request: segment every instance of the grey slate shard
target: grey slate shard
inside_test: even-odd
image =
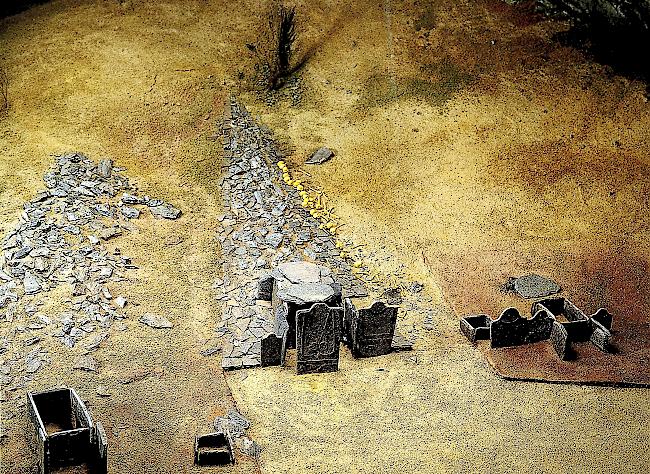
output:
[[[555,282],[545,277],[535,274],[530,274],[515,279],[513,284],[515,292],[525,299],[543,298],[561,291],[561,287]]]
[[[149,313],[145,313],[139,318],[139,322],[153,328],[160,329],[168,329],[173,327],[173,324],[166,318],[162,316]]]
[[[24,277],[23,283],[24,287],[24,290],[27,295],[31,295],[39,293],[42,289],[42,285],[34,275],[30,272],[26,270]]]
[[[334,155],[333,151],[326,147],[322,147],[315,152],[314,152],[310,158],[305,161],[306,164],[322,164],[330,160]]]
[[[182,213],[180,210],[169,204],[165,203],[157,206],[153,206],[149,208],[154,217],[159,218],[171,219],[172,220],[177,219]]]
[[[99,175],[105,178],[109,178],[111,175],[113,167],[113,161],[109,159],[104,159],[99,162],[99,163],[96,170]]]
[[[140,215],[140,210],[137,209],[132,207],[126,206],[122,206],[120,209],[121,214],[126,218],[129,219],[137,219]]]
[[[96,372],[98,367],[97,360],[91,355],[82,355],[75,360],[73,368],[79,370],[87,371],[92,372]]]
[[[392,344],[392,351],[395,352],[404,351],[408,351],[412,350],[413,346],[413,341],[396,332],[393,337]]]

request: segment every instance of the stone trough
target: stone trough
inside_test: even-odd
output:
[[[38,457],[39,474],[47,474],[63,467],[86,464],[89,474],[105,474],[107,470],[107,439],[101,423],[95,423],[85,405],[74,389],[61,388],[35,393],[28,393],[28,408],[30,417],[34,427],[32,438],[32,446]]]
[[[460,322],[460,329],[470,342],[489,339],[491,348],[509,347],[549,340],[558,356],[562,360],[568,360],[576,356],[572,348],[572,343],[590,342],[604,352],[612,352],[611,339],[612,317],[603,307],[589,317],[570,301],[564,298],[551,298],[532,303],[530,320],[522,316],[515,308],[506,308],[495,321],[485,314],[463,317]]]

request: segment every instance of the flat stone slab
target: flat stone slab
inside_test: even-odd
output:
[[[530,274],[517,278],[514,282],[514,290],[517,294],[526,299],[530,299],[541,298],[561,292],[561,287],[554,281],[542,276],[535,274]]]
[[[334,157],[334,152],[326,147],[322,147],[316,151],[312,156],[305,161],[306,164],[322,164],[328,161]]]

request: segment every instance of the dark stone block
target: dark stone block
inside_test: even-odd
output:
[[[83,402],[74,390],[65,388],[35,393],[28,393],[28,411],[34,427],[32,439],[32,446],[39,458],[38,465],[41,474],[48,474],[51,470],[63,467],[86,464],[92,474],[105,474],[106,470],[107,444],[102,425],[96,426]]]
[[[194,464],[202,466],[226,465],[234,463],[232,441],[228,435],[221,431],[212,433],[196,436],[195,440],[194,459]]]
[[[303,309],[296,312],[297,348],[297,374],[329,372],[338,370],[340,335],[340,323],[342,315],[342,308],[332,308],[324,303],[316,303],[309,310]]]
[[[561,323],[554,321],[552,327],[550,338],[551,343],[560,360],[568,360],[573,357],[573,353],[571,349],[569,337],[567,330]]]
[[[371,357],[383,355],[390,353],[392,349],[392,343],[397,317],[398,308],[394,306],[388,306],[382,302],[374,302],[370,308],[361,309],[350,311],[352,316],[350,324],[351,351],[354,357]],[[353,307],[351,301],[346,307]]]
[[[261,339],[261,365],[262,367],[283,365],[284,357],[283,348],[286,344],[283,337],[279,337],[275,334],[269,334]]]
[[[469,341],[473,343],[479,340],[490,340],[490,328],[492,321],[490,317],[486,315],[473,315],[471,316],[465,317],[460,320],[460,332],[465,335]]]
[[[596,319],[592,318],[590,322],[591,322],[592,330],[591,335],[589,340],[593,344],[603,352],[612,352],[612,348],[610,342],[612,336],[611,332]]]
[[[521,317],[518,311],[514,308],[508,308],[502,312],[498,319],[492,322],[490,328],[490,339],[492,348],[514,346],[524,344],[529,330],[528,320]]]
[[[267,301],[272,301],[273,285],[274,279],[272,275],[268,274],[269,275],[262,276],[258,281],[258,290],[257,299]]]
[[[554,320],[552,315],[545,311],[539,311],[528,321],[528,331],[526,337],[525,335],[524,343],[529,344],[549,339],[551,333]]]

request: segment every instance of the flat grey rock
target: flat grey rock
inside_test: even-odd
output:
[[[329,285],[322,283],[283,284],[282,282],[278,286],[277,295],[281,300],[298,304],[314,303],[319,302],[325,302],[340,294],[336,289]]]
[[[530,274],[517,278],[514,282],[514,291],[522,297],[526,299],[532,299],[545,297],[560,292],[561,288],[557,283],[545,277],[535,274]]]
[[[24,290],[27,295],[31,295],[36,294],[42,291],[42,287],[40,283],[36,277],[30,272],[25,272],[23,283],[24,285]]]
[[[159,218],[169,219],[173,220],[178,218],[182,213],[180,210],[169,204],[164,203],[157,206],[153,206],[149,208],[154,217]]]
[[[316,151],[310,158],[305,161],[306,164],[322,164],[330,160],[334,155],[333,151],[326,147],[322,147]]]
[[[140,210],[137,209],[132,207],[126,206],[120,207],[120,211],[123,216],[128,219],[137,219],[140,215]]]
[[[112,173],[113,165],[113,161],[109,159],[102,159],[97,166],[97,174],[105,178],[110,178],[110,177]]]
[[[140,317],[139,322],[153,328],[160,329],[168,329],[173,327],[173,324],[169,320],[162,316],[156,315],[150,313],[146,313]]]
[[[98,364],[96,360],[93,356],[89,355],[82,355],[75,360],[73,368],[77,370],[92,372],[96,372],[98,368]]]
[[[122,234],[122,232],[119,228],[115,227],[109,227],[111,228],[107,228],[100,230],[99,235],[103,240],[108,240],[112,238],[116,237]]]

